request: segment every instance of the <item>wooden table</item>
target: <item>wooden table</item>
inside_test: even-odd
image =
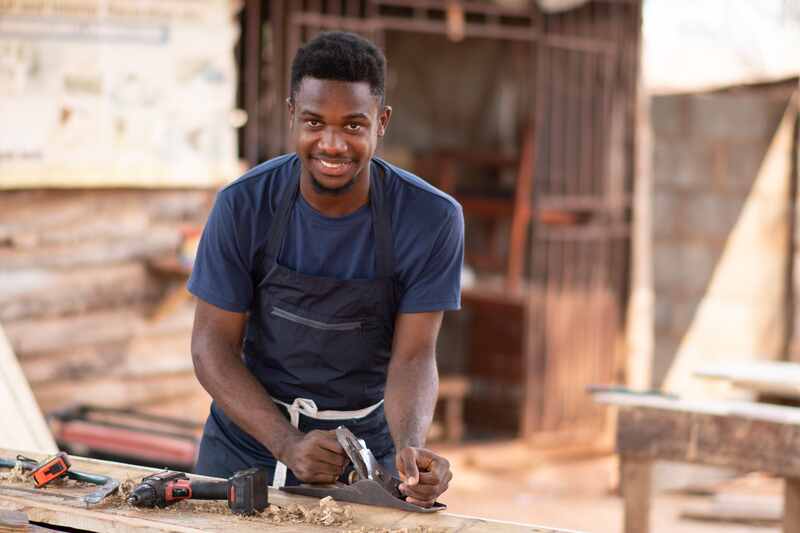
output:
[[[800,409],[759,403],[726,401],[690,401],[651,395],[606,392],[593,395],[597,402],[619,406],[616,442],[622,465],[622,485],[625,509],[624,533],[647,533],[650,529],[651,471],[654,460],[666,460],[729,467],[746,471],[762,471],[785,479],[783,532],[800,533]]]
[[[243,533],[264,531],[310,533],[336,533],[364,528],[369,531],[385,528],[393,529],[423,527],[435,528],[435,532],[443,531],[463,533],[497,532],[566,533],[562,530],[461,516],[447,513],[415,513],[378,507],[342,503],[353,507],[354,521],[351,525],[342,527],[329,527],[307,524],[275,524],[262,519],[244,520],[229,514],[214,514],[200,511],[180,512],[174,510],[140,510],[121,505],[86,509],[80,500],[82,495],[93,490],[92,486],[80,488],[74,486],[34,489],[31,484],[12,484],[0,481],[0,509],[26,512],[30,521],[94,532],[125,533],[129,531],[154,533],[167,532],[194,533],[213,531]],[[151,469],[72,456],[72,468],[77,471],[107,475],[119,480],[141,477],[156,470]],[[269,502],[284,507],[293,503],[317,507],[318,500],[269,489]],[[15,457],[19,451],[0,449],[0,457]],[[35,459],[44,458],[41,454],[24,454]]]

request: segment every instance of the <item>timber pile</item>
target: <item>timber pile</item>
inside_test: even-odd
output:
[[[176,252],[184,226],[202,226],[215,193],[207,190],[119,190],[67,191],[53,190],[5,192],[0,197],[0,319],[39,404],[44,413],[79,402],[111,407],[132,407],[142,411],[202,420],[207,413],[208,398],[193,376],[189,347],[192,318],[191,305],[185,304],[157,322],[148,318],[174,283],[156,276],[146,266],[153,260]]]

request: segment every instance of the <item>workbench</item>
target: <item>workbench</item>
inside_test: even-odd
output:
[[[33,483],[11,483],[3,480],[0,484],[0,510],[25,511],[31,522],[70,528],[83,531],[124,533],[129,531],[154,533],[167,532],[194,533],[214,531],[243,533],[256,532],[338,533],[343,531],[370,532],[387,528],[391,531],[406,528],[411,533],[418,527],[421,531],[442,532],[496,532],[567,533],[562,530],[461,516],[443,512],[433,513],[417,513],[372,506],[343,503],[353,509],[353,522],[346,526],[327,526],[308,524],[275,524],[263,518],[243,519],[227,513],[219,514],[192,509],[186,510],[190,502],[179,502],[180,509],[135,509],[112,499],[88,510],[80,500],[81,496],[94,490],[95,486],[77,487],[74,483],[59,487],[33,488]],[[135,466],[71,456],[72,469],[77,471],[105,475],[121,481],[140,478],[157,470]],[[319,507],[319,500],[269,489],[269,503],[283,507],[292,504],[299,504],[308,507]],[[13,458],[19,453],[38,460],[43,459],[44,455],[0,449],[0,457]]]
[[[783,533],[800,533],[800,408],[739,401],[692,401],[663,396],[618,392],[594,393],[595,402],[618,406],[616,444],[621,462],[623,499],[625,508],[624,533],[649,533],[650,527],[651,475],[653,462],[659,460],[693,463],[734,468],[743,471],[761,471],[783,478],[785,482]]]

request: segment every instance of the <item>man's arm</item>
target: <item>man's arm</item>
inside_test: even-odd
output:
[[[276,458],[287,465],[301,481],[326,483],[334,481],[341,473],[345,464],[345,455],[332,432],[314,431],[304,434],[290,425],[279,411],[263,387],[245,366],[241,359],[241,344],[246,321],[246,314],[226,311],[202,300],[198,300],[193,327],[191,349],[193,362],[198,380],[225,412],[239,427],[252,436],[273,453]]]
[[[389,366],[385,396],[385,411],[391,434],[397,450],[397,466],[404,483],[400,486],[410,502],[425,506],[431,506],[437,497],[446,490],[452,477],[447,460],[424,448],[426,435],[432,420],[438,392],[438,374],[435,355],[435,345],[444,312],[399,313],[396,321],[391,360]]]

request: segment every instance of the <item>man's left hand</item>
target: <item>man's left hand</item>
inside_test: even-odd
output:
[[[396,456],[396,465],[402,482],[399,488],[407,497],[405,501],[424,507],[431,507],[439,496],[446,491],[452,478],[449,462],[444,458],[425,448],[407,447],[400,450]]]

